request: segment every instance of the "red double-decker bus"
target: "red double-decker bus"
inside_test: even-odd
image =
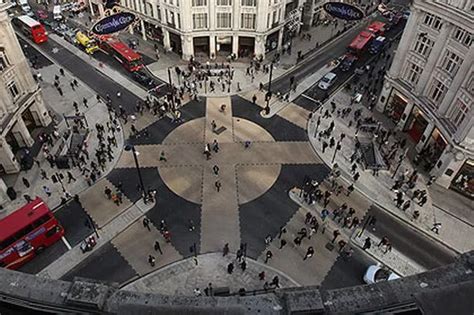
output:
[[[0,220],[0,267],[12,269],[17,269],[35,257],[35,255],[56,242],[64,235],[64,230],[42,199],[38,197],[34,200],[19,209],[6,217]]]
[[[385,29],[385,23],[380,21],[375,21],[369,25],[366,29],[366,31],[368,31],[372,33],[376,36],[380,36],[384,35]]]
[[[121,63],[124,68],[130,72],[134,72],[139,70],[143,68],[143,62],[141,56],[136,52],[125,44],[119,40],[113,37],[109,36],[99,36],[99,45],[102,50],[106,53],[112,56]]]
[[[348,48],[350,52],[356,55],[359,55],[368,48],[369,44],[372,40],[374,37],[373,33],[366,31],[362,31],[351,43]]]
[[[16,18],[14,22],[24,35],[28,37],[38,44],[48,41],[47,33],[43,25],[37,21],[27,15],[23,15]]]

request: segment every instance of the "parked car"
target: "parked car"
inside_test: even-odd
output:
[[[71,12],[76,13],[78,13],[86,9],[85,5],[82,3],[75,3],[72,5]]]
[[[388,281],[395,280],[400,278],[400,276],[399,276],[393,272],[379,265],[372,265],[370,266],[369,266],[363,278],[364,282],[368,284],[371,284],[376,283],[382,281]]]
[[[340,66],[341,71],[346,72],[350,70],[354,64],[358,59],[357,56],[351,54],[347,54],[344,58]]]
[[[63,36],[65,40],[72,44],[76,44],[76,32],[78,31],[73,29],[69,28],[68,29],[64,31]]]
[[[320,89],[324,90],[328,90],[336,80],[336,74],[332,73],[334,72],[329,72],[319,81],[318,86]]]
[[[72,3],[66,3],[61,5],[61,10],[64,11],[68,11],[72,9],[73,5]]]
[[[153,88],[155,85],[155,84],[154,80],[147,75],[147,74],[142,71],[136,71],[132,73],[133,79],[139,83],[143,86],[149,89]]]
[[[48,17],[49,17],[47,12],[43,10],[37,10],[36,12],[36,16],[40,21],[48,19]]]

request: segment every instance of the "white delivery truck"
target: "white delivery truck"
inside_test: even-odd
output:
[[[32,10],[30,6],[27,1],[28,0],[18,0],[18,3],[20,7],[23,14],[30,16],[33,14]]]
[[[63,19],[61,7],[60,5],[55,5],[53,8],[53,19],[56,21],[62,20]]]

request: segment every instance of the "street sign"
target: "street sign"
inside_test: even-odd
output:
[[[114,33],[124,29],[135,21],[135,15],[131,13],[127,12],[119,12],[121,13],[114,14],[106,17],[98,21],[92,28],[92,32],[97,35],[102,35]]]
[[[359,20],[363,18],[364,14],[362,10],[355,6],[346,3],[340,2],[326,2],[323,7],[326,12],[337,18],[347,20]]]

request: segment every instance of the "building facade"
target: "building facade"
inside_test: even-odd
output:
[[[33,77],[30,69],[11,24],[10,18],[7,12],[8,4],[0,4],[0,173],[15,173],[20,171],[20,162],[16,153],[21,149],[27,148],[33,145],[34,140],[30,132],[34,129],[41,126],[46,126],[51,123],[51,119],[43,101],[39,86]]]
[[[218,56],[228,56],[232,54],[235,58],[253,56],[264,56],[268,53],[279,49],[290,42],[290,36],[299,32],[304,0],[121,0],[117,3],[123,10],[135,13],[139,19],[139,24],[135,29],[145,40],[151,39],[161,43],[168,50],[180,54],[182,58],[188,60],[191,56],[198,57],[206,57],[213,59]],[[104,9],[102,0],[91,0],[90,8],[94,14],[104,15]]]
[[[416,144],[417,156],[414,160],[437,178],[435,182],[447,188],[452,188],[469,196],[474,196],[474,117],[473,112],[474,90],[474,75],[473,71],[474,51],[472,46],[474,29],[474,14],[472,0],[415,0],[406,26],[391,67],[386,75],[383,89],[376,108],[390,116],[397,125],[397,129],[405,131]]]

